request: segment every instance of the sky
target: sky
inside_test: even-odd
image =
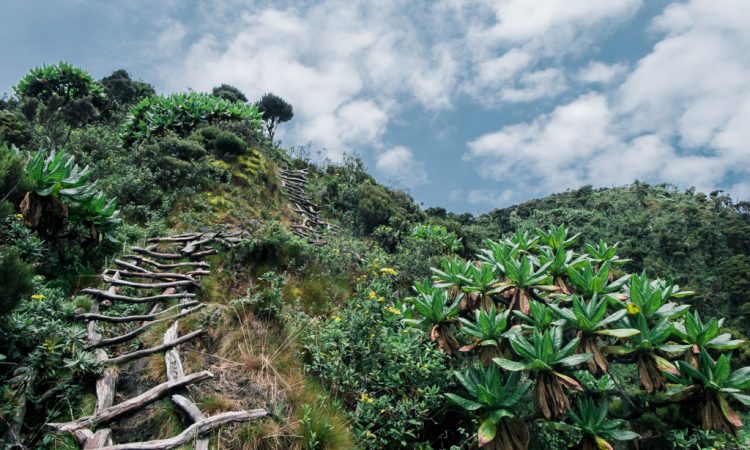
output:
[[[224,82],[238,87],[252,100],[270,91],[289,101],[296,111],[292,121],[281,125],[276,137],[286,147],[305,148],[314,154],[339,162],[346,153],[360,155],[378,181],[407,190],[424,206],[442,206],[454,211],[478,213],[588,184],[598,187],[620,186],[639,180],[708,192],[722,188],[736,200],[750,200],[750,25],[750,0],[384,0],[260,1],[218,0],[140,0],[103,2],[90,0],[2,0],[0,10],[0,93],[8,91],[33,66],[65,60],[84,68],[98,78],[124,67],[133,77],[153,84],[159,93],[193,90],[207,91]]]

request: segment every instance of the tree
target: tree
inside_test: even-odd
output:
[[[128,106],[134,105],[144,98],[152,96],[156,94],[154,87],[147,83],[131,79],[127,71],[123,69],[120,69],[115,71],[110,75],[101,79],[100,82],[107,94],[106,112],[111,115],[118,110]]]
[[[237,88],[233,86],[226,84],[220,84],[222,85],[213,88],[212,93],[215,96],[234,102],[239,102],[246,103],[248,100],[244,93],[243,93]]]
[[[106,93],[102,86],[95,82],[89,73],[82,69],[64,62],[54,65],[44,65],[33,69],[18,82],[14,89],[17,96],[22,103],[21,109],[28,120],[37,120],[44,128],[50,143],[57,145],[65,144],[70,136],[72,128],[81,126],[97,116],[106,101]]]
[[[281,98],[271,93],[266,93],[261,99],[258,106],[264,120],[269,137],[272,143],[275,132],[275,130],[279,123],[287,122],[293,118],[294,114],[292,105],[291,105]]]

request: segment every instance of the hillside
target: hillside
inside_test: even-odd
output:
[[[580,188],[474,217],[437,208],[421,209],[407,192],[380,184],[357,157],[347,156],[341,162],[314,163],[304,153],[272,143],[274,130],[293,117],[292,106],[276,95],[250,102],[238,89],[222,84],[209,93],[156,94],[152,87],[121,70],[96,81],[83,69],[62,63],[33,69],[0,104],[0,434],[6,448],[382,449],[399,448],[587,449],[746,448],[750,434],[747,422],[750,348],[743,340],[750,318],[750,209],[720,192],[706,194],[638,182],[617,189]]]

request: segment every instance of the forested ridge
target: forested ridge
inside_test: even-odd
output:
[[[476,216],[419,206],[407,192],[379,183],[354,154],[338,162],[311,158],[308,147],[286,148],[274,140],[278,129],[294,118],[294,107],[273,92],[252,100],[235,87],[223,83],[209,92],[157,93],[152,86],[121,69],[97,81],[83,68],[63,63],[33,68],[0,102],[0,434],[4,448],[451,449],[659,449],[748,448],[750,356],[746,333],[750,317],[750,205],[724,194],[635,181],[628,186],[598,189],[586,186]]]

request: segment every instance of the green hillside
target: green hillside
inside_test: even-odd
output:
[[[4,448],[414,449],[740,449],[749,446],[750,352],[745,336],[750,316],[750,204],[734,202],[720,191],[708,194],[637,182],[625,187],[595,190],[588,186],[473,217],[436,208],[421,209],[407,192],[378,183],[358,157],[346,156],[342,162],[314,162],[303,151],[273,145],[273,133],[293,117],[293,107],[272,93],[250,101],[234,86],[220,85],[212,91],[156,95],[153,87],[121,70],[96,81],[83,69],[63,63],[32,69],[0,103],[0,435]]]

